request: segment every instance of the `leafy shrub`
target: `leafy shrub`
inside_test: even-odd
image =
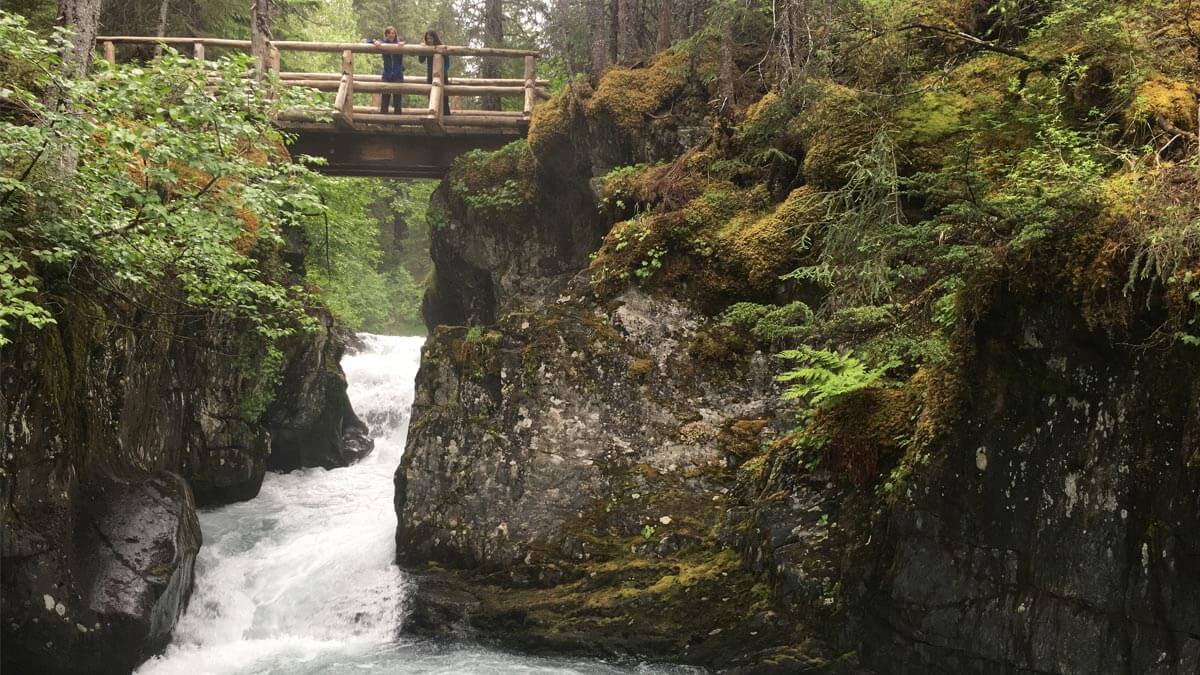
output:
[[[44,302],[53,280],[81,274],[110,291],[125,294],[176,285],[192,306],[244,321],[261,335],[273,339],[309,324],[306,293],[293,286],[277,255],[284,226],[319,208],[310,171],[286,160],[281,137],[269,121],[274,111],[305,101],[287,95],[270,100],[261,89],[244,85],[249,57],[234,56],[212,63],[183,58],[171,50],[148,65],[112,65],[99,61],[93,78],[80,81],[64,80],[56,46],[29,32],[22,18],[0,12],[0,68],[6,73],[0,91],[0,208],[5,250],[0,281],[2,329],[12,330],[11,317],[37,327],[51,320]],[[85,116],[43,101],[44,92],[58,92]]]

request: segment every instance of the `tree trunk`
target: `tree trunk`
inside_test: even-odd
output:
[[[254,60],[255,76],[258,81],[262,80],[266,70],[268,55],[268,43],[272,40],[270,9],[270,0],[254,0],[252,17],[251,34],[251,47]]]
[[[639,21],[638,0],[618,0],[618,62],[630,62],[639,54],[638,35]]]
[[[671,45],[672,39],[672,31],[674,4],[673,0],[660,0],[658,11],[658,21],[656,41],[655,47],[658,52],[666,49]]]
[[[606,18],[608,29],[608,37],[606,41],[608,63],[614,63],[618,62],[618,44],[619,40],[618,21],[618,4],[619,0],[608,0],[606,14]]]
[[[57,23],[71,30],[70,37],[64,47],[62,58],[62,71],[65,80],[77,80],[86,77],[90,65],[99,23],[101,0],[59,0]],[[59,171],[62,176],[72,176],[78,169],[78,152],[75,147],[63,147],[58,157]],[[47,98],[52,105],[56,104],[67,110],[71,107],[68,91],[54,87]]]
[[[156,37],[164,37],[166,34],[167,23],[170,4],[170,0],[161,0],[159,11],[159,15],[155,33]],[[162,50],[162,46],[158,45],[155,49],[156,56],[161,55]]]
[[[733,56],[734,41],[733,34],[733,17],[731,12],[726,11],[720,19],[720,46],[718,82],[718,94],[721,100],[721,108],[724,113],[726,107],[734,105],[735,87],[735,66]]]
[[[72,31],[67,50],[63,55],[63,72],[68,79],[79,79],[86,75],[90,64],[99,22],[101,0],[59,0],[58,24],[68,28]]]
[[[504,46],[503,17],[503,7],[502,0],[485,0],[485,46],[499,48]],[[486,79],[493,79],[502,77],[499,58],[484,58],[481,67],[481,76]],[[501,110],[500,99],[497,95],[484,95],[482,99],[482,109],[492,111]]]
[[[608,36],[606,16],[605,0],[588,0],[587,9],[589,32],[591,41],[590,56],[590,71],[593,78],[598,79],[608,62]]]

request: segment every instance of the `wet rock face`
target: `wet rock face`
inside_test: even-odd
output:
[[[683,306],[633,292],[621,298],[621,304],[608,316],[581,306],[560,306],[507,317],[498,330],[443,329],[433,335],[423,355],[407,450],[397,477],[400,524],[397,547],[402,560],[410,564],[433,560],[466,568],[539,567],[527,558],[532,549],[550,549],[553,557],[582,559],[588,555],[588,544],[568,532],[595,509],[628,499],[639,510],[635,477],[628,486],[622,476],[642,472],[672,476],[683,485],[687,474],[725,465],[717,442],[718,430],[736,420],[774,416],[772,381],[764,363],[751,364],[738,381],[714,382],[729,377],[725,372],[711,379],[688,361],[687,347],[700,325]],[[681,514],[664,512],[652,518],[678,519]],[[645,523],[638,522],[629,532],[636,535]]]
[[[275,384],[265,363],[265,349],[250,330],[198,313],[181,315],[169,298],[132,307],[113,301],[103,305],[86,296],[63,297],[54,325],[22,333],[0,352],[0,443],[0,505],[3,509],[3,537],[0,552],[0,626],[5,672],[126,672],[165,643],[191,588],[191,566],[200,543],[194,505],[228,503],[256,496],[265,471],[270,440],[261,409]],[[320,363],[325,379],[297,377],[298,399],[337,399],[338,365],[328,359]],[[348,446],[369,447],[364,428],[341,416],[333,433],[320,437]],[[319,343],[315,350],[328,354],[328,330],[303,339]],[[317,437],[324,417],[304,428]],[[354,429],[355,441],[342,440],[347,428]],[[304,387],[324,386],[320,394],[309,394]],[[292,363],[288,372],[302,372],[305,366]],[[341,404],[347,407],[341,378]]]
[[[1141,350],[1120,347],[1082,328],[1069,309],[1047,305],[1002,307],[978,328],[977,360],[968,377],[974,394],[952,443],[941,449],[931,471],[913,483],[909,498],[887,517],[876,587],[863,598],[869,634],[863,642],[863,656],[873,664],[891,664],[896,672],[927,672],[932,666],[978,672],[1000,669],[1063,673],[1176,673],[1200,671],[1200,387],[1200,360],[1194,352]]]
[[[44,538],[21,542],[6,537],[4,571],[5,669],[15,672],[126,673],[165,645],[190,595],[194,563],[202,540],[190,492],[181,477],[164,471],[134,482],[95,481],[80,499],[75,539],[60,549]]]
[[[765,354],[725,353],[696,358],[693,347],[714,327],[680,303],[631,291],[602,308],[568,295],[532,311],[512,311],[491,328],[440,327],[431,334],[423,353],[407,448],[396,477],[397,551],[402,565],[426,570],[405,629],[424,635],[481,633],[512,647],[539,652],[648,655],[696,664],[727,666],[769,658],[784,664],[778,672],[800,672],[831,657],[819,642],[798,631],[796,617],[771,611],[757,600],[766,591],[715,536],[735,484],[740,452],[782,427],[773,372]]]
[[[463,195],[452,188],[453,182],[444,182],[434,193],[430,207],[441,224],[432,232],[431,255],[435,268],[435,283],[429,287],[421,309],[427,325],[492,324],[516,303],[539,304],[556,297],[572,274],[587,265],[589,255],[597,247],[604,230],[586,179],[548,176],[532,170],[520,180],[537,181],[538,189],[532,203],[523,205],[518,212],[504,214],[504,225],[498,228],[497,213],[468,206]]]
[[[348,336],[341,335],[328,314],[322,314],[323,329],[312,335],[301,336],[288,344],[288,355],[278,395],[267,412],[271,451],[267,461],[268,468],[278,471],[288,471],[305,467],[335,468],[349,465],[366,456],[374,447],[366,425],[355,414],[347,394],[347,384],[340,362],[349,341]]]

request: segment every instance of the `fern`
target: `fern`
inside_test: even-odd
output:
[[[874,369],[848,352],[844,355],[831,351],[803,346],[797,349],[780,352],[778,357],[795,363],[799,366],[778,376],[777,380],[789,385],[782,394],[784,401],[805,400],[814,407],[827,407],[853,393],[874,385],[891,369],[899,365],[899,360],[891,360]]]

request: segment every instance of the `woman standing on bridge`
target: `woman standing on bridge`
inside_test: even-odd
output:
[[[418,56],[419,62],[427,63],[427,83],[432,84],[433,76],[434,54],[423,54]],[[429,30],[423,35],[422,44],[429,46],[437,46],[442,44],[437,32],[433,30]],[[449,79],[448,74],[450,66],[450,59],[448,55],[443,55],[443,71],[442,76],[444,85],[449,84]],[[449,99],[443,95],[443,115],[450,115]]]
[[[383,54],[383,65],[382,82],[404,82],[403,54]],[[391,94],[382,92],[380,113],[388,113],[389,96],[392,100],[394,114],[400,114],[402,110],[402,94],[398,93]],[[398,33],[394,26],[388,26],[385,30],[383,44],[399,44]],[[382,42],[376,38],[372,43],[378,47]]]

